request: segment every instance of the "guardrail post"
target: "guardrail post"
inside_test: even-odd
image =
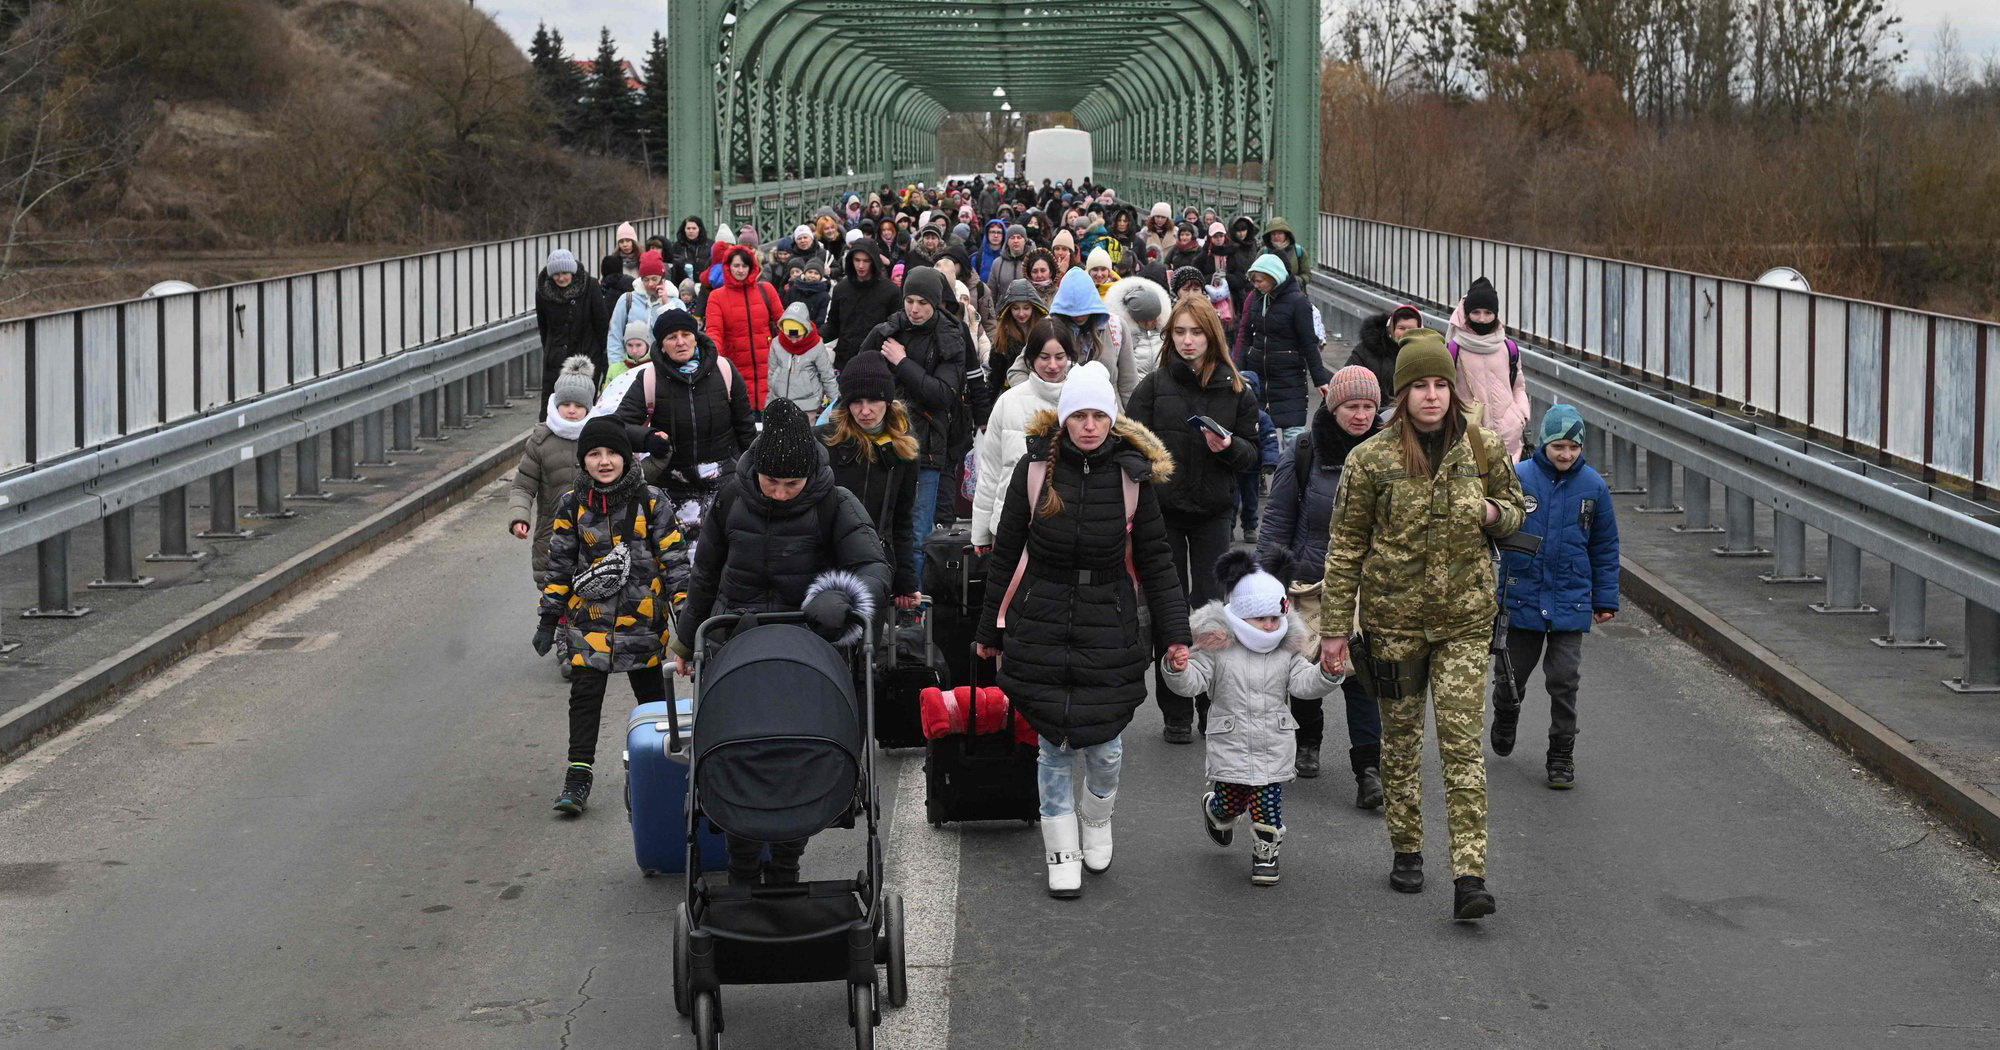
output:
[[[1587,423],[1584,436],[1585,458],[1586,462],[1601,470],[1610,466],[1608,435],[1601,424],[1602,420],[1594,420]]]
[[[352,421],[335,426],[329,433],[330,459],[328,474],[321,480],[336,483],[357,483],[365,480],[356,472],[354,446],[354,433],[359,421]]]
[[[486,374],[482,371],[474,373],[464,379],[466,415],[468,421],[474,419],[490,418],[494,413],[486,406],[487,382]]]
[[[1642,494],[1647,491],[1645,487],[1638,484],[1638,447],[1629,440],[1613,435],[1611,441],[1612,466],[1613,470],[1612,494]]]
[[[454,380],[445,384],[443,388],[443,427],[447,429],[468,429],[465,419],[465,388],[463,382]]]
[[[393,406],[391,414],[392,430],[391,453],[410,455],[420,454],[421,450],[415,446],[417,411],[420,402],[420,398],[412,398]]]
[[[133,551],[133,512],[131,506],[125,506],[106,515],[101,521],[104,545],[104,576],[86,585],[92,589],[135,589],[150,586],[154,581],[153,576],[137,576]]]
[[[526,355],[518,355],[509,359],[506,364],[508,376],[509,396],[519,398],[528,397],[526,387],[527,360]]]
[[[1674,463],[1660,453],[1649,449],[1645,452],[1648,482],[1645,491],[1648,496],[1644,506],[1634,508],[1638,513],[1653,514],[1681,513],[1682,507],[1674,503]]]
[[[1945,680],[1943,684],[1956,693],[2000,693],[2000,612],[1966,599],[1964,620],[1966,635],[1965,669],[1961,677]]]
[[[361,461],[356,465],[364,467],[388,467],[394,465],[394,461],[388,459],[384,438],[384,413],[378,410],[363,417],[359,422],[362,440]]]
[[[196,562],[206,558],[208,552],[190,550],[187,523],[187,486],[181,486],[162,494],[158,499],[159,517],[159,550],[144,559],[149,562]]]
[[[1724,557],[1759,557],[1768,555],[1770,551],[1757,545],[1755,537],[1755,502],[1748,494],[1725,488],[1725,505],[1724,546],[1711,549],[1713,554]]]
[[[1682,524],[1671,527],[1671,531],[1686,534],[1717,533],[1724,530],[1712,524],[1712,513],[1710,480],[1707,476],[1682,468],[1684,519]]]
[[[294,444],[295,490],[288,498],[306,500],[323,501],[332,499],[332,495],[321,487],[321,476],[319,468],[319,435],[312,435]]]
[[[1927,581],[1913,571],[1891,563],[1889,632],[1886,636],[1871,638],[1874,644],[1886,648],[1936,649],[1945,647],[1944,643],[1928,635],[1926,601]]]
[[[1759,580],[1768,584],[1821,583],[1822,577],[1808,572],[1805,567],[1805,526],[1802,520],[1789,515],[1774,512],[1773,529],[1776,562],[1773,571],[1759,574]]]
[[[421,393],[418,398],[418,436],[424,439],[441,442],[450,440],[448,436],[442,434],[439,419],[439,406],[441,395],[437,389]]]
[[[283,519],[295,516],[296,511],[285,508],[282,480],[282,450],[275,450],[256,458],[257,490],[257,510],[247,516],[260,519]]]
[[[239,518],[236,493],[236,478],[234,468],[228,468],[210,476],[210,527],[196,535],[201,539],[248,539],[255,535],[254,530],[242,528]]]
[[[510,407],[507,390],[506,366],[502,364],[491,367],[485,372],[485,382],[487,394],[487,404],[490,409],[504,409]]]
[[[21,618],[28,619],[48,618],[71,619],[87,616],[92,609],[72,605],[69,582],[69,533],[65,532],[37,543],[38,579],[37,605],[24,611]]]
[[[1810,608],[1816,613],[1851,615],[1876,613],[1876,609],[1861,600],[1861,548],[1828,534],[1828,571],[1826,575],[1826,601],[1819,603],[1811,603]]]

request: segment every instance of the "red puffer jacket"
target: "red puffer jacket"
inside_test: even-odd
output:
[[[771,342],[785,306],[774,287],[759,279],[761,267],[750,250],[739,246],[730,251],[725,261],[722,286],[713,290],[706,305],[705,324],[707,333],[746,381],[752,406],[764,404],[768,385],[768,360]],[[729,272],[728,262],[740,256],[751,263],[748,278],[739,280]]]

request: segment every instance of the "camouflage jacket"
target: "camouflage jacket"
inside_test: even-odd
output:
[[[613,506],[608,514],[582,495],[589,483],[580,476],[578,484],[559,499],[552,519],[547,568],[542,575],[541,615],[566,617],[565,632],[572,665],[615,673],[659,666],[672,623],[669,603],[675,591],[685,588],[686,558],[668,501],[657,487],[640,486],[632,497]],[[592,603],[571,590],[574,577],[605,557],[620,542],[630,547],[630,570],[618,595]]]
[[[1400,424],[1392,424],[1349,453],[1336,499],[1325,566],[1324,608],[1351,609],[1359,592],[1361,622],[1366,630],[1440,640],[1491,628],[1497,612],[1496,585],[1488,539],[1510,535],[1526,517],[1522,490],[1499,437],[1479,426],[1449,448],[1435,477],[1409,477],[1403,466]],[[1487,452],[1483,474],[1469,440],[1483,441]],[[1488,499],[1500,509],[1496,523],[1482,524]]]

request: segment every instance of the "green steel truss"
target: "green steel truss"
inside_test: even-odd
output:
[[[673,214],[720,214],[732,224],[753,220],[767,234],[787,229],[844,190],[936,180],[937,129],[947,113],[974,111],[1070,111],[1093,136],[1097,178],[1142,208],[1155,199],[1289,217],[1310,252],[1318,223],[1318,0],[1094,0],[1088,3],[987,0],[906,3],[856,0],[669,0],[671,70],[668,91],[674,124],[669,196]]]

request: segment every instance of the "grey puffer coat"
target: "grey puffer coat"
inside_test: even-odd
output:
[[[1316,661],[1320,641],[1295,612],[1287,616],[1289,631],[1285,642],[1269,653],[1255,653],[1240,643],[1227,620],[1224,603],[1217,601],[1198,609],[1189,619],[1194,641],[1186,670],[1176,673],[1161,663],[1165,685],[1184,696],[1209,694],[1206,776],[1211,780],[1251,787],[1294,780],[1298,721],[1290,707],[1289,697],[1312,699],[1327,696],[1339,686],[1345,676],[1327,675]]]
[[[576,441],[558,436],[545,423],[536,425],[526,440],[523,453],[510,486],[508,525],[524,523],[532,527],[531,567],[538,578],[548,568],[550,536],[558,502],[573,486],[578,474]]]

